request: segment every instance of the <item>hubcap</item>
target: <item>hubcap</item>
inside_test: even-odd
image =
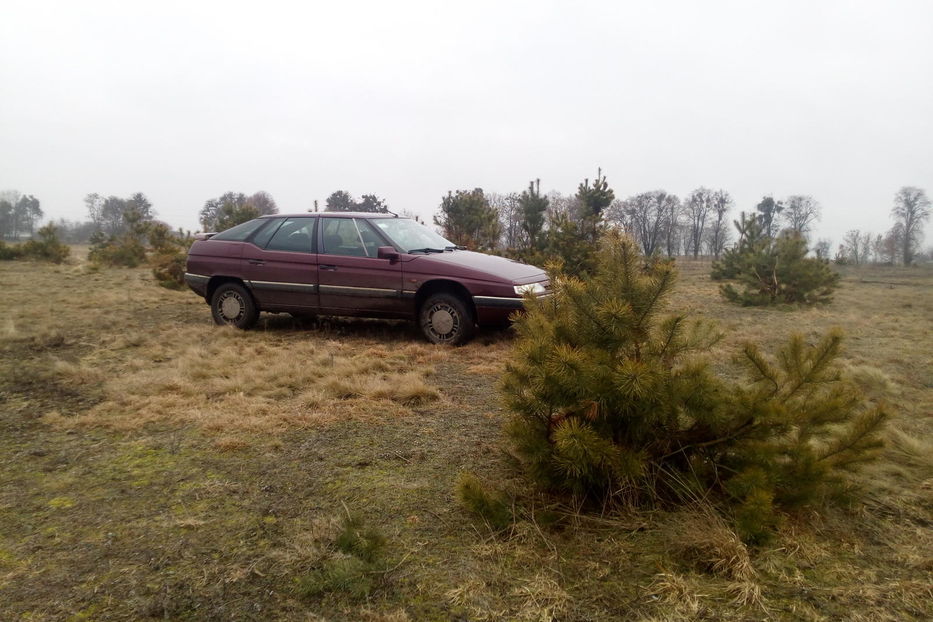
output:
[[[228,292],[228,294],[222,299],[219,310],[222,317],[228,321],[234,321],[239,317],[243,309],[243,304],[238,295],[233,292]]]
[[[444,302],[441,302],[432,306],[428,311],[426,315],[424,330],[428,333],[430,338],[437,343],[448,342],[456,339],[460,334],[462,328],[461,324],[462,320],[461,316],[457,309]]]
[[[450,333],[454,325],[454,318],[448,309],[439,309],[434,311],[431,317],[431,322],[432,326],[437,333],[444,335]]]

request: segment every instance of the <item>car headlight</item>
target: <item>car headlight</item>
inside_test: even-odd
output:
[[[540,283],[532,283],[514,286],[515,295],[522,296],[527,293],[530,293],[536,295],[544,293],[546,289],[543,284],[539,282]]]

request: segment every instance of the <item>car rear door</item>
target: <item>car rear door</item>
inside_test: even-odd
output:
[[[377,258],[377,248],[389,244],[365,218],[321,216],[320,221],[318,267],[320,308],[323,313],[332,312],[336,314],[384,317],[406,317],[410,315],[409,306],[401,297],[402,283],[401,261]]]
[[[243,257],[249,286],[262,309],[267,310],[286,310],[315,311],[318,306],[318,264],[315,246],[315,227],[318,219],[312,216],[304,217],[283,217],[277,226],[262,230],[244,250]]]

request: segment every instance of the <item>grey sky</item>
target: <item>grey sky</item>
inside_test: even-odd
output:
[[[619,198],[660,187],[682,195],[701,185],[729,190],[741,209],[752,209],[762,195],[813,194],[825,208],[817,233],[838,241],[848,228],[885,231],[894,192],[904,184],[933,190],[933,2],[460,2],[53,2],[0,0],[0,187],[37,195],[50,218],[84,219],[84,195],[147,193],[162,220],[194,230],[203,201],[227,191],[269,191],[283,211],[303,211],[338,188],[385,197],[392,208],[430,215],[449,189],[481,187],[494,192],[521,191],[531,178],[568,195],[600,165]]]

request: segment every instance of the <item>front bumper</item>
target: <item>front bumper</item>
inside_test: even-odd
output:
[[[479,324],[499,324],[508,320],[512,313],[523,311],[525,307],[523,298],[519,297],[473,296],[473,300],[477,315],[477,320]],[[549,291],[535,297],[539,299],[553,296],[552,292]]]
[[[524,308],[524,302],[523,298],[517,297],[476,296],[475,296],[473,296],[474,305],[478,308],[483,307],[502,309],[515,310]]]

